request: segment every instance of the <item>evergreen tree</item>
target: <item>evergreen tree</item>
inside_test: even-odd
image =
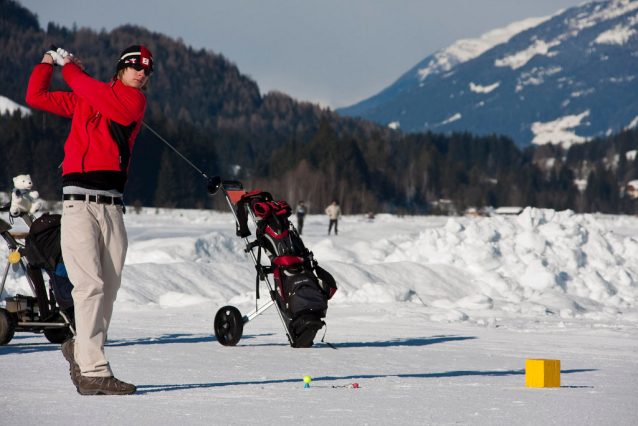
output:
[[[175,166],[172,160],[171,154],[168,150],[164,150],[161,161],[161,165],[159,171],[157,181],[157,188],[155,194],[155,206],[158,207],[172,208],[177,206],[180,195],[180,183],[177,179],[178,175],[175,170]]]

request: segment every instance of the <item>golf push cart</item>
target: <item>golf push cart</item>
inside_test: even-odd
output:
[[[0,285],[0,296],[3,292],[10,267],[15,271],[22,270],[33,295],[17,295],[5,298],[6,308],[0,308],[0,346],[8,344],[14,336],[14,332],[43,333],[50,343],[60,344],[76,333],[74,329],[72,300],[70,293],[72,286],[65,273],[58,265],[61,258],[59,244],[60,215],[43,214],[38,220],[26,212],[18,215],[30,229],[28,233],[10,232],[12,225],[0,217],[0,235],[9,247],[9,254]],[[50,278],[48,290],[43,278],[42,269],[46,271]],[[9,205],[0,206],[0,212],[9,212]],[[26,243],[18,242],[26,238]]]
[[[223,181],[217,177],[208,186],[209,193],[214,194],[221,190],[235,218],[237,235],[243,239],[246,245],[245,252],[249,254],[256,268],[256,299],[259,299],[259,281],[266,281],[270,300],[261,306],[256,303],[255,310],[243,317],[237,307],[227,306],[220,308],[215,317],[214,326],[215,335],[219,343],[225,346],[234,346],[241,340],[244,325],[274,305],[284,326],[290,345],[296,348],[311,347],[317,332],[325,325],[324,319],[328,306],[328,300],[337,292],[337,285],[332,275],[319,266],[311,251],[306,248],[297,231],[288,219],[292,210],[286,201],[274,201],[270,193],[257,190],[246,193],[241,182],[235,181]],[[252,218],[256,235],[252,242],[248,238],[251,234],[248,225],[248,215]],[[270,266],[262,265],[261,258],[262,250],[270,260]],[[270,282],[269,275],[272,275],[274,283]]]

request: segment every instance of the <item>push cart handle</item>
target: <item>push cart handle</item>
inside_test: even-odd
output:
[[[235,186],[241,189],[243,189],[243,184],[239,181],[229,180],[225,180],[222,182],[225,187],[231,186]]]

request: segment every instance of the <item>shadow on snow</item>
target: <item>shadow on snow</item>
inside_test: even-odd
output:
[[[423,346],[434,344],[455,341],[459,341],[476,339],[476,337],[470,336],[454,336],[439,335],[426,338],[418,338],[398,339],[386,341],[360,342],[346,342],[334,344],[333,345],[338,348],[348,348],[371,347]]]
[[[450,336],[438,335],[426,338],[417,338],[397,339],[385,341],[357,342],[350,342],[332,343],[337,348],[389,347],[414,347],[454,341],[472,340],[476,338],[469,336]],[[158,336],[133,339],[124,339],[108,340],[105,346],[110,347],[121,347],[139,345],[201,343],[216,342],[217,340],[214,335],[197,335],[176,333]],[[0,346],[0,355],[24,353],[55,351],[60,349],[60,345],[45,342],[30,343],[27,342]],[[259,337],[271,336],[275,333],[266,333],[253,335],[244,335],[238,346],[242,347],[283,346],[289,346],[282,334],[282,343],[254,343],[242,344],[242,342]],[[16,335],[13,340],[22,340],[40,337],[40,335],[22,336]],[[314,349],[329,348],[317,342]]]
[[[337,343],[333,342],[329,342],[337,349],[344,348],[381,347],[392,347],[411,346],[415,347],[447,342],[452,341],[459,341],[475,339],[477,337],[467,336],[450,336],[439,335],[426,338],[415,338],[397,339],[385,341],[357,342],[341,342]],[[243,346],[240,340],[239,346],[251,347],[270,346],[289,346],[285,343],[251,343]],[[317,346],[322,344],[322,342],[315,342],[315,348],[328,348],[328,346]],[[248,336],[245,336],[241,339],[248,338]]]
[[[313,378],[313,382],[343,380],[386,378],[390,377],[407,378],[435,378],[477,376],[500,376],[525,375],[525,369],[519,370],[497,371],[454,371],[439,373],[398,374],[392,375],[371,375],[327,376]],[[428,338],[413,338],[371,342],[348,342],[333,344],[338,348],[383,347],[422,346],[453,341],[459,341],[475,339],[475,337],[467,336],[452,336],[439,335]],[[185,384],[149,385],[139,385],[137,394],[195,389],[202,389],[232,386],[292,383],[300,382],[299,378],[274,380],[238,382]],[[179,343],[204,343],[217,341],[214,335],[167,334],[167,335],[129,340],[112,340],[107,342],[106,346],[115,347],[138,345],[170,344]],[[60,345],[43,342],[31,343],[27,342],[7,345],[0,347],[0,355],[55,351],[60,350]],[[269,343],[243,345],[244,347],[273,346],[288,346],[284,343]],[[575,369],[573,370],[562,370],[560,374],[568,374],[584,372],[597,371],[596,369]],[[242,340],[265,336],[271,336],[275,333],[248,335],[243,336]],[[35,335],[14,336],[14,340],[25,340],[41,336]],[[590,386],[560,386],[564,388],[593,388]],[[319,348],[327,348],[326,345]]]
[[[120,347],[138,345],[171,344],[176,343],[191,343],[216,342],[217,340],[214,335],[169,334],[159,336],[140,338],[131,340],[125,339],[108,340],[105,346],[110,347]],[[20,343],[10,343],[4,346],[0,346],[0,355],[15,354],[22,354],[40,352],[56,351],[60,350],[60,344],[54,344],[47,342],[22,342]],[[41,337],[43,336],[37,334],[33,335],[15,336],[12,341],[29,339]],[[262,336],[269,336],[273,334],[261,334],[259,335],[246,335],[241,339],[251,339]]]
[[[525,369],[519,370],[495,371],[454,371],[438,373],[394,374],[384,375],[363,375],[337,376],[325,376],[313,378],[313,383],[322,381],[351,380],[386,378],[396,377],[399,378],[441,378],[456,377],[479,376],[492,376],[496,377],[518,375],[525,375]],[[214,383],[182,384],[152,385],[138,385],[136,394],[142,394],[158,392],[214,388],[229,386],[258,385],[290,383],[300,383],[300,388],[302,381],[298,378],[293,379],[288,379],[256,381]],[[574,369],[572,370],[563,370],[560,374],[569,374],[585,372],[597,371],[597,369]],[[562,386],[562,388],[591,388],[588,386]]]

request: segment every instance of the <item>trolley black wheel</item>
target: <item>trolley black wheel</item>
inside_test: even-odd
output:
[[[12,339],[15,333],[15,322],[13,317],[10,312],[3,308],[0,308],[0,346],[8,344]]]
[[[44,329],[44,335],[49,342],[55,344],[61,344],[69,338],[72,337],[72,333],[68,326],[63,327],[49,328]]]
[[[224,306],[217,311],[214,322],[214,329],[215,335],[219,343],[225,346],[234,346],[240,341],[243,331],[243,318],[239,310],[232,306]]]

